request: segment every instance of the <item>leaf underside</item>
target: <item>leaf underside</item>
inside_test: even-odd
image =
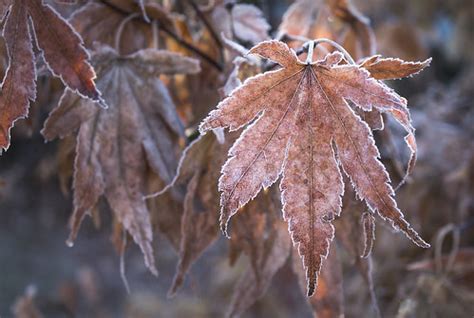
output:
[[[82,99],[68,91],[64,93],[57,108],[52,111],[46,122],[42,133],[47,140],[68,135],[78,130],[73,184],[74,192],[74,210],[71,220],[71,243],[76,237],[82,220],[97,204],[100,197],[105,196],[114,215],[141,248],[148,268],[156,275],[152,246],[152,228],[147,205],[143,198],[147,191],[147,183],[150,168],[166,185],[171,182],[175,170],[178,139],[184,135],[183,128],[171,98],[166,88],[159,78],[159,74],[192,73],[199,71],[199,65],[195,60],[167,51],[151,49],[143,50],[131,55],[122,56],[109,47],[103,46],[96,51],[93,60],[99,71],[100,77],[98,84],[109,106],[108,110],[101,108],[90,100]]]

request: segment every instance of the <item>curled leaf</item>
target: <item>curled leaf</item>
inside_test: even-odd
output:
[[[366,258],[371,254],[373,247],[373,246],[375,239],[375,219],[373,215],[369,212],[365,212],[362,216],[361,220],[362,222],[364,234],[364,246],[363,251],[361,255],[362,258]]]

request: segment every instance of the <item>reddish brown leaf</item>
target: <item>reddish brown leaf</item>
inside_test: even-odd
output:
[[[383,58],[377,54],[361,62],[360,65],[366,69],[370,73],[373,78],[380,80],[387,80],[396,79],[413,76],[420,72],[430,64],[431,58],[421,62],[406,62],[400,59],[388,58]],[[410,174],[411,174],[416,163],[417,155],[417,147],[413,128],[410,122],[410,118],[403,114],[397,111],[394,111],[388,110],[404,127],[408,134],[405,138],[405,141],[410,151],[410,156],[405,174],[396,188],[397,189],[404,184]],[[374,131],[383,129],[383,119],[380,111],[375,109],[365,114],[364,119]],[[359,110],[357,114],[361,114]]]
[[[364,60],[360,63],[362,67],[369,71],[372,77],[379,80],[385,80],[398,79],[415,75],[422,71],[425,68],[429,66],[431,62],[431,58],[428,59],[422,62],[407,62],[397,58],[383,58],[379,55],[374,55]]]
[[[229,152],[229,159],[223,167],[219,185],[221,195],[221,227],[226,233],[227,223],[239,208],[255,197],[262,188],[268,188],[282,175],[280,186],[282,192],[283,214],[288,223],[293,242],[297,246],[307,272],[309,295],[313,295],[322,261],[327,255],[334,232],[331,222],[340,212],[343,185],[340,171],[341,167],[349,177],[360,198],[364,199],[370,209],[378,212],[381,217],[390,221],[394,227],[403,231],[413,242],[422,247],[429,246],[406,221],[393,198],[394,194],[387,172],[378,159],[379,154],[369,128],[353,111],[346,101],[349,100],[364,111],[376,110],[394,113],[397,120],[404,125],[410,125],[409,114],[405,100],[381,82],[373,79],[366,70],[357,65],[339,65],[343,54],[336,52],[328,55],[322,61],[302,63],[285,43],[274,41],[263,42],[251,49],[250,53],[257,54],[279,63],[283,67],[249,79],[218,105],[202,123],[200,129],[203,133],[213,128],[226,127],[236,130],[255,120],[244,131]]]
[[[8,12],[3,34],[7,44],[9,59],[9,66],[2,83],[2,89],[0,99],[0,147],[6,150],[10,143],[10,130],[16,120],[27,116],[30,102],[36,99],[35,71],[35,60],[32,49],[32,41],[36,41],[43,54],[45,61],[54,75],[60,77],[64,84],[74,91],[95,101],[100,101],[99,93],[94,84],[95,72],[88,62],[89,55],[82,45],[82,40],[66,21],[61,18],[52,8],[41,0],[13,0],[8,1],[2,1],[0,9],[1,14]],[[31,19],[32,24],[28,25]]]
[[[78,129],[73,187],[74,191],[74,210],[71,220],[71,230],[70,243],[74,240],[84,217],[97,203],[100,196],[104,195],[117,218],[140,246],[145,257],[145,262],[152,272],[156,273],[151,245],[152,235],[149,213],[143,196],[147,192],[146,183],[149,166],[166,183],[171,182],[176,166],[176,139],[183,134],[183,130],[168,92],[158,77],[160,74],[193,73],[199,70],[198,62],[171,52],[151,49],[145,50],[126,56],[120,56],[110,47],[102,47],[93,58],[101,76],[98,85],[104,93],[104,97],[111,108],[106,110],[98,107],[92,102],[74,95],[69,91],[65,92],[58,107],[51,113],[42,132],[47,140],[67,135]]]

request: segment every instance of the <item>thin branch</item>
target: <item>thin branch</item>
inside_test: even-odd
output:
[[[168,29],[163,25],[160,26],[160,31],[162,31],[172,38],[180,45],[186,49],[197,55],[207,62],[219,71],[222,72],[223,68],[222,64],[216,61],[206,53],[202,51],[198,48],[187,42],[180,37],[172,31]],[[124,15],[128,15],[131,13],[111,3],[107,0],[100,0],[100,2],[115,11],[120,13]],[[149,25],[142,16],[136,17],[136,19],[141,23]],[[152,18],[152,20],[157,20],[155,19]]]
[[[223,48],[223,45],[221,40],[216,32],[213,27],[207,19],[207,18],[202,12],[199,8],[199,7],[195,2],[194,0],[188,0],[189,3],[198,16],[202,21],[210,33],[211,36],[215,42],[217,46],[221,49]]]

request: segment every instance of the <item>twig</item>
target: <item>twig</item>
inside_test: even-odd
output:
[[[204,60],[221,72],[223,71],[223,66],[207,54],[191,44],[188,43],[172,31],[168,29],[162,24],[159,31],[162,31],[175,40],[178,44],[199,56]],[[100,0],[100,2],[113,10],[125,15],[129,15],[131,13],[111,3],[107,0]],[[145,24],[149,25],[142,16],[136,17],[139,22]],[[151,20],[157,20],[152,18]]]
[[[211,36],[215,42],[217,46],[221,49],[223,48],[223,45],[221,40],[216,32],[213,27],[207,19],[207,18],[202,12],[199,8],[199,7],[195,2],[194,0],[188,0],[189,3],[198,16],[202,21],[210,33]]]

